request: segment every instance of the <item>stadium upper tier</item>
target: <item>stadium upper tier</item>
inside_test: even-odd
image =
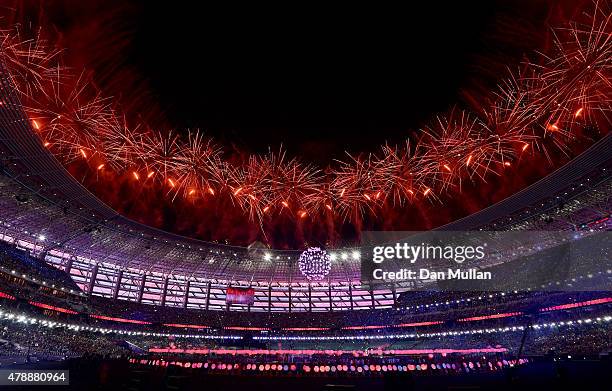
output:
[[[361,282],[359,248],[327,249],[333,254],[331,271],[325,279],[317,282],[310,281],[300,272],[297,263],[301,251],[285,251],[240,247],[194,240],[148,227],[121,216],[97,198],[74,179],[44,146],[36,135],[7,78],[0,75],[0,234],[0,238],[69,273],[80,288],[87,293],[145,303],[211,309],[226,309],[225,295],[227,286],[255,288],[255,303],[247,309],[255,311],[322,311],[392,306],[405,287],[400,284],[386,289],[372,290]],[[565,166],[531,186],[503,201],[479,212],[440,228],[444,230],[575,230],[608,218],[612,182],[609,175],[612,164],[612,137],[608,135]],[[233,310],[246,310],[248,306],[232,305]]]

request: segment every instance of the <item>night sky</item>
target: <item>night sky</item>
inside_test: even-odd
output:
[[[498,44],[492,36],[498,32],[497,20],[512,20],[527,2],[455,2],[443,3],[432,1],[405,8],[374,8],[368,7],[279,9],[216,9],[199,6],[170,7],[150,2],[141,5],[129,59],[148,81],[171,125],[183,127],[200,127],[228,143],[236,143],[243,149],[259,152],[282,143],[293,153],[311,160],[324,162],[335,157],[341,157],[344,150],[363,151],[385,142],[402,142],[411,128],[415,129],[462,99],[462,91],[471,87],[482,76],[482,57],[489,54],[489,45]],[[540,19],[544,16],[532,4],[530,12]],[[488,65],[496,68],[498,59],[491,58]]]

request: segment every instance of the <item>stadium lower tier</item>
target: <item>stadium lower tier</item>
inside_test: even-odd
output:
[[[66,322],[41,314],[22,313],[12,310],[0,310],[0,339],[2,360],[9,361],[18,356],[28,360],[60,360],[92,354],[107,356],[126,356],[170,360],[201,360],[219,359],[221,364],[272,362],[276,360],[303,364],[322,360],[326,362],[340,359],[349,362],[368,364],[373,360],[378,364],[389,362],[397,364],[403,360],[421,357],[435,358],[497,355],[516,360],[527,356],[551,354],[592,355],[606,354],[612,351],[612,342],[609,337],[612,325],[612,317],[609,312],[597,311],[588,318],[567,318],[581,313],[569,311],[561,320],[544,322],[535,318],[528,319],[522,325],[504,318],[488,321],[479,325],[458,325],[453,328],[399,334],[395,333],[330,333],[275,337],[249,334],[206,333],[178,334],[159,333],[145,328],[140,331],[118,328],[101,328],[73,322]]]
[[[428,386],[439,379],[442,384],[455,384],[459,387],[488,384],[497,391],[506,386],[514,390],[517,374],[546,369],[553,382],[563,376],[558,374],[560,362],[569,363],[578,358],[593,365],[594,378],[608,372],[596,368],[610,364],[612,315],[612,295],[609,291],[593,289],[609,283],[612,273],[607,269],[558,283],[567,290],[466,292],[412,292],[405,294],[393,308],[362,311],[341,311],[289,313],[256,313],[204,310],[138,303],[86,294],[68,278],[59,278],[57,270],[41,262],[29,267],[30,258],[19,259],[13,255],[5,256],[0,267],[0,368],[52,367],[77,369],[75,384],[91,381],[82,377],[86,373],[100,378],[101,389],[125,388],[138,389],[171,389],[175,387],[198,389],[202,381],[221,386],[230,379],[246,387],[320,389],[330,384],[367,389],[393,389],[411,384],[417,390],[422,377]],[[307,382],[292,382],[306,377]]]

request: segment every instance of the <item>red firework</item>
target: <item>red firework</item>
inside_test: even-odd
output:
[[[609,124],[612,94],[612,67],[611,14],[608,3],[595,2],[591,13],[561,28],[553,30],[553,49],[517,72],[512,72],[479,108],[480,116],[457,108],[437,118],[421,132],[420,138],[396,147],[385,145],[377,153],[352,155],[323,170],[287,157],[284,152],[250,156],[240,165],[222,159],[223,150],[199,131],[188,132],[184,139],[175,133],[154,131],[144,124],[130,125],[121,111],[95,88],[86,72],[71,76],[62,65],[60,53],[35,33],[33,38],[26,40],[18,29],[0,31],[0,56],[41,141],[66,163],[84,158],[94,170],[106,169],[129,174],[133,181],[154,184],[172,197],[229,199],[252,219],[261,224],[266,216],[284,214],[301,219],[325,214],[352,221],[377,212],[385,205],[403,205],[419,198],[439,203],[446,193],[460,192],[465,182],[478,183],[490,175],[499,175],[522,158],[540,150],[551,160],[550,147],[565,152],[586,126],[601,129]]]

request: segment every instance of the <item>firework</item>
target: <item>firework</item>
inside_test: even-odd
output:
[[[174,177],[177,185],[175,191],[177,195],[180,192],[188,196],[202,196],[207,195],[211,196],[215,194],[219,176],[221,148],[215,145],[213,141],[205,138],[201,131],[189,132],[187,142],[179,145],[179,149],[174,157],[170,162],[169,172],[171,177]]]
[[[51,148],[67,163],[83,158],[87,159],[97,153],[105,153],[106,148],[99,143],[100,137],[109,123],[113,121],[114,114],[110,107],[110,99],[101,97],[99,93],[91,89],[85,76],[81,75],[72,83],[66,85],[62,71],[58,66],[53,75],[40,84],[41,90],[23,105],[41,138],[50,144]]]
[[[60,57],[60,51],[54,48],[45,40],[41,38],[41,30],[36,31],[33,38],[24,38],[17,25],[14,29],[0,30],[0,49],[4,63],[9,71],[9,76],[12,80],[15,87],[22,96],[31,97],[35,96],[42,88],[42,84],[52,76],[60,65],[59,61]]]
[[[233,167],[226,164],[226,171],[228,179],[226,188],[229,190],[231,198],[241,209],[248,213],[249,217],[261,221],[273,201],[271,189],[273,185],[271,174],[272,170],[271,162],[269,158],[265,156],[250,156],[246,164],[238,167]]]
[[[599,117],[603,117],[608,125],[610,121],[609,115],[612,99],[612,37],[610,33],[612,29],[612,13],[608,2],[596,3],[591,14],[583,14],[584,21],[573,21],[565,27],[553,29],[553,49],[550,53],[542,54],[543,64],[531,63],[531,68],[535,70],[533,78],[537,86],[528,105],[538,107],[539,111],[535,117],[537,123],[536,134],[544,141],[548,141],[562,151],[567,151],[568,143],[575,139],[580,128],[588,124],[597,124]]]
[[[333,199],[336,205],[337,214],[345,219],[359,219],[360,216],[366,213],[375,213],[382,203],[385,197],[385,186],[387,178],[383,174],[382,167],[387,168],[387,166],[381,166],[374,155],[368,154],[365,158],[349,156],[350,160],[346,162],[342,161],[338,161],[338,166],[333,172],[330,189],[330,199]]]
[[[377,177],[382,179],[383,195],[385,200],[390,199],[393,205],[397,205],[402,206],[408,202],[413,200],[428,187],[431,185],[427,183],[427,174],[420,158],[420,154],[411,150],[411,145],[408,140],[403,147],[393,147],[386,145],[382,147],[380,156],[375,163],[375,168],[377,172]]]
[[[295,210],[300,218],[304,218],[309,214],[315,213],[320,204],[320,195],[324,193],[323,186],[323,178],[319,170],[309,165],[304,164],[295,158],[287,160],[285,152],[281,150],[278,154],[269,154],[267,159],[269,163],[272,186],[269,197],[271,204],[267,206],[267,211],[288,209]]]
[[[130,124],[113,100],[97,91],[86,71],[72,75],[62,64],[61,53],[40,36],[40,30],[27,39],[18,29],[0,31],[0,56],[36,132],[44,145],[67,164],[77,160],[85,160],[93,171],[112,170],[138,183],[154,185],[171,197],[228,199],[259,224],[270,215],[286,215],[299,220],[326,214],[341,220],[358,221],[366,215],[376,215],[385,205],[401,206],[414,201],[442,202],[446,194],[460,192],[465,182],[478,183],[490,175],[500,175],[517,161],[540,151],[552,161],[550,147],[565,152],[585,127],[603,128],[609,124],[612,105],[612,63],[611,13],[608,3],[595,3],[592,12],[562,28],[553,29],[553,49],[509,74],[478,109],[477,114],[456,108],[437,118],[422,130],[416,140],[407,139],[401,146],[385,145],[375,153],[350,155],[323,170],[287,156],[283,150],[262,155],[247,156],[239,163],[223,160],[223,150],[199,131],[192,131],[182,138],[175,132],[152,131],[146,124]]]

